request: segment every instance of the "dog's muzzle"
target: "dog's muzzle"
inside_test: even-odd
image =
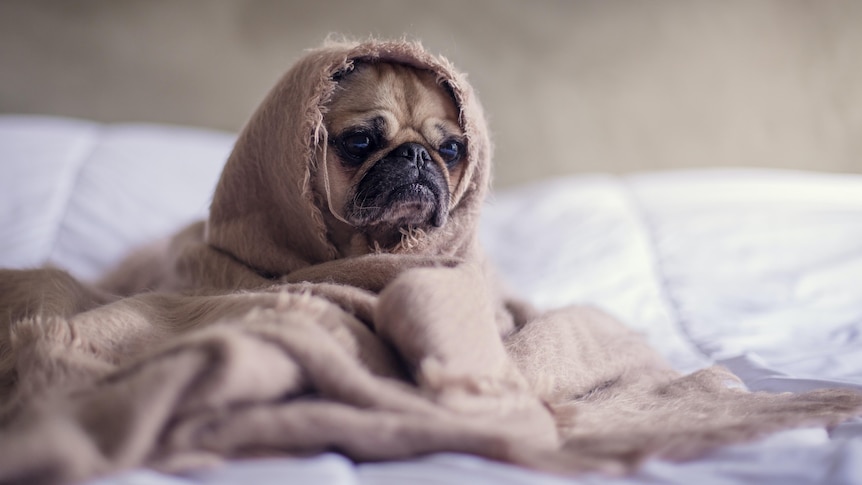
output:
[[[448,215],[449,192],[446,178],[440,166],[435,163],[427,149],[421,144],[410,142],[398,146],[380,160],[367,172],[358,185],[350,207],[347,212],[354,222],[363,225],[383,224],[397,226],[420,226],[430,224],[437,227],[444,225]]]

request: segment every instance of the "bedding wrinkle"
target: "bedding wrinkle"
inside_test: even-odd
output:
[[[846,388],[782,394],[742,391],[727,384],[739,380],[726,368],[713,366],[683,376],[638,333],[597,308],[572,305],[544,312],[508,293],[478,241],[479,216],[490,186],[492,147],[482,108],[466,78],[446,59],[430,54],[418,42],[373,40],[332,41],[307,53],[279,80],[239,136],[217,184],[208,220],[192,224],[155,250],[132,256],[97,287],[85,285],[60,270],[1,271],[0,286],[0,483],[70,484],[142,466],[179,474],[230,459],[272,456],[303,456],[335,451],[357,462],[405,459],[439,452],[457,452],[568,476],[593,472],[615,475],[635,472],[649,457],[689,461],[729,444],[753,440],[787,428],[832,425],[862,413],[862,394]],[[385,247],[369,245],[366,255],[343,254],[333,241],[326,203],[318,183],[327,104],[352,65],[361,63],[394,63],[429,72],[449,89],[467,144],[460,163],[461,177],[451,189],[448,221]],[[654,239],[650,249],[656,277],[665,277]],[[626,186],[629,209],[642,211],[630,183]],[[664,287],[665,306],[675,310],[671,288]],[[682,325],[686,315],[673,315],[675,324]],[[641,212],[639,223],[647,226],[652,222]]]
[[[703,357],[705,361],[711,362],[713,358],[708,348],[700,344],[693,338],[686,322],[686,316],[674,294],[671,284],[665,273],[661,251],[652,220],[643,202],[638,196],[636,184],[632,179],[625,177],[618,178],[627,205],[631,213],[635,215],[636,222],[640,228],[639,233],[643,234],[649,251],[651,267],[655,281],[661,282],[659,286],[661,298],[664,303],[663,307],[671,312],[671,320],[682,336],[683,334],[685,344],[692,350]]]
[[[86,142],[79,150],[74,162],[71,166],[71,172],[65,179],[65,184],[59,188],[61,193],[63,193],[62,199],[63,203],[56,222],[53,237],[51,237],[51,245],[45,259],[50,260],[54,253],[69,210],[71,201],[76,193],[75,189],[88,162],[99,147],[100,139],[104,136],[107,131],[106,127],[96,126],[88,135]]]

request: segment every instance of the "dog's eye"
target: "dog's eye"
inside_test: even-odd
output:
[[[345,136],[342,140],[342,144],[346,153],[351,156],[357,158],[363,158],[369,154],[374,148],[374,140],[368,134],[362,133],[356,133]]]
[[[438,151],[446,164],[450,166],[454,165],[460,160],[463,150],[463,145],[457,141],[451,140],[446,142],[445,142],[439,147]]]

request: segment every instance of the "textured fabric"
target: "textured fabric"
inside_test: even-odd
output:
[[[794,394],[747,393],[730,386],[735,376],[717,367],[681,377],[636,334],[596,310],[573,307],[541,314],[503,295],[477,244],[478,216],[490,172],[490,148],[480,109],[465,81],[446,64],[409,43],[373,42],[359,45],[333,45],[311,53],[284,77],[241,135],[219,183],[208,223],[192,225],[168,243],[142,252],[107,278],[104,289],[88,288],[60,271],[4,272],[0,280],[2,427],[0,475],[4,481],[65,482],[141,465],[180,471],[226,457],[337,450],[359,461],[403,458],[436,451],[457,451],[561,473],[587,471],[626,472],[649,454],[684,460],[726,443],[750,439],[786,427],[836,423],[861,411],[861,395],[841,390]],[[315,152],[326,142],[321,123],[333,77],[356,59],[400,62],[435,71],[457,99],[468,138],[468,168],[451,201],[450,222],[443,228],[406,241],[392,252],[341,259],[328,240],[313,185]],[[120,299],[108,286],[134,295]]]

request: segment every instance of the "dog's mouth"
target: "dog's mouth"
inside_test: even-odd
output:
[[[410,205],[425,205],[420,202],[428,199],[432,201],[436,201],[436,195],[426,183],[414,182],[393,189],[389,196],[388,205],[400,203],[404,203]]]
[[[416,228],[439,227],[445,224],[448,214],[449,193],[445,178],[434,169],[397,176],[384,166],[378,170],[370,170],[359,184],[355,194],[348,206],[346,213],[351,223],[361,227],[387,228],[398,229],[412,227]],[[403,183],[411,178],[415,180]]]
[[[385,205],[388,209],[384,212],[386,219],[397,221],[411,225],[419,225],[430,220],[436,228],[443,224],[435,215],[440,212],[437,208],[437,194],[425,183],[414,182],[396,188],[391,191]]]
[[[359,226],[386,226],[395,228],[418,227],[432,225],[437,228],[444,224],[448,213],[448,197],[442,196],[441,191],[432,183],[425,181],[418,181],[379,191],[363,191],[361,186],[348,213],[351,222]]]

